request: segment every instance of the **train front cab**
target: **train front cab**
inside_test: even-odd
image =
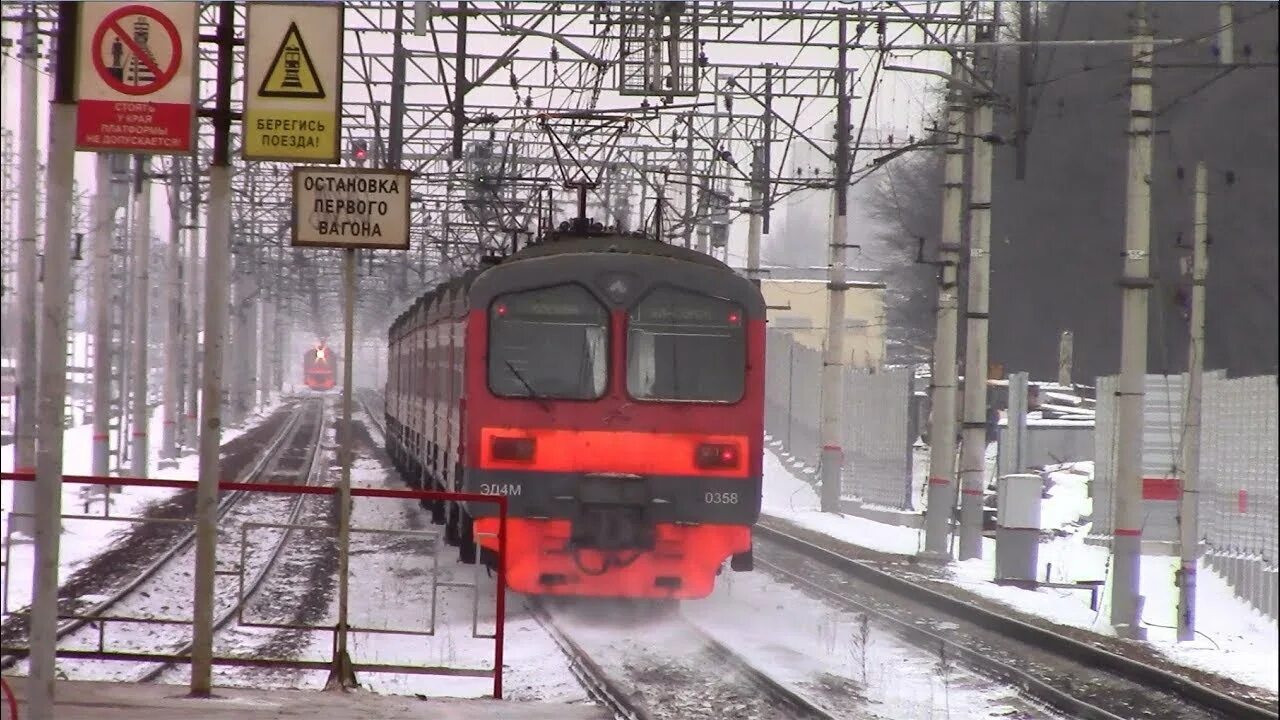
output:
[[[465,490],[507,496],[510,511],[507,574],[511,588],[525,593],[695,599],[709,594],[726,558],[735,570],[751,569],[751,530],[760,510],[763,419],[764,305],[756,287],[724,268],[661,257],[595,254],[530,260],[481,278],[472,289],[467,341],[467,406]],[[497,527],[493,506],[474,503],[469,508],[481,546],[495,551]]]

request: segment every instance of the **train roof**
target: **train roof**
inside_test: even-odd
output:
[[[530,244],[510,255],[498,257],[488,256],[482,259],[480,265],[435,285],[416,298],[412,304],[394,320],[389,329],[389,334],[393,333],[419,305],[428,306],[443,293],[470,287],[476,278],[488,271],[532,259],[572,254],[617,253],[664,257],[705,266],[736,275],[736,271],[723,262],[703,252],[664,242],[639,233],[628,233],[602,228],[596,223],[593,228],[585,232],[569,228],[546,233],[541,240]]]

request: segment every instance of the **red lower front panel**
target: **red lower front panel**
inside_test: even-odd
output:
[[[541,520],[511,517],[508,521],[507,560],[506,569],[508,586],[515,591],[531,594],[584,596],[695,599],[711,594],[718,569],[731,554],[745,552],[751,548],[751,528],[743,525],[657,525],[655,549],[649,552],[625,551],[566,550],[570,534],[570,520]],[[482,547],[497,551],[498,518],[480,518],[474,522],[474,531]],[[606,561],[613,561],[606,570]]]

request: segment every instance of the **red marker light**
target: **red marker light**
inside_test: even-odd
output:
[[[734,312],[729,314],[728,319],[729,323],[735,325],[739,324],[741,318],[738,313]]]
[[[737,467],[739,463],[739,454],[737,446],[726,444],[703,443],[696,448],[694,460],[695,466],[702,469],[732,469]]]
[[[507,313],[507,308],[505,304],[498,304],[495,308],[496,314],[500,316],[505,316]]]

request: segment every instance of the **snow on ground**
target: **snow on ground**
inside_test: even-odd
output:
[[[682,614],[778,680],[805,693],[816,687],[843,688],[853,707],[874,707],[873,716],[901,720],[929,720],[952,717],[975,718],[1008,717],[1015,714],[1014,705],[1022,705],[1007,686],[976,676],[961,667],[944,663],[939,657],[906,642],[874,620],[865,624],[863,614],[833,607],[811,597],[790,584],[773,580],[766,572],[724,574],[719,577],[713,594],[705,599],[682,603]]]
[[[815,487],[795,477],[772,451],[766,451],[764,462],[763,512],[813,531],[829,535],[843,541],[883,552],[913,554],[923,546],[923,533],[913,528],[890,526],[854,516],[823,513],[819,510],[820,502]]]
[[[1227,582],[1202,563],[1199,570],[1197,640],[1183,643],[1176,642],[1177,590],[1173,583],[1176,557],[1144,556],[1142,564],[1142,590],[1145,600],[1143,619],[1150,643],[1171,660],[1276,692],[1280,667],[1280,644],[1277,624],[1236,597]],[[1103,580],[1110,582],[1108,549],[1083,543],[1089,525],[1078,522],[1093,511],[1087,488],[1093,463],[1079,462],[1050,468],[1041,521],[1042,529],[1076,531],[1040,544],[1038,578],[1048,570],[1052,581]],[[885,552],[915,554],[923,543],[922,532],[845,515],[821,514],[815,488],[792,474],[772,451],[766,451],[763,512],[851,544]],[[982,558],[953,564],[951,582],[974,593],[1048,620],[1109,635],[1115,634],[1108,623],[1110,584],[1101,589],[1099,610],[1090,610],[1090,592],[1060,589],[1026,590],[992,584],[996,541],[986,537]]]
[[[101,486],[67,482],[62,488],[61,501],[63,514],[89,517],[64,518],[59,554],[60,567],[59,582],[63,583],[77,570],[128,531],[132,523],[123,520],[105,519]],[[8,542],[9,511],[12,507],[14,481],[2,481],[0,485],[0,504],[5,510],[0,516],[0,541],[4,548],[4,587],[0,602],[6,613],[30,604],[34,547],[28,538],[15,534],[14,542]],[[198,456],[193,453],[178,458],[176,467],[160,469],[160,440],[163,430],[163,412],[153,411],[148,425],[149,439],[148,477],[194,481],[198,475]],[[63,472],[67,475],[92,475],[92,424],[78,424],[64,433]],[[151,503],[164,500],[176,493],[175,488],[124,487],[111,495],[110,514],[117,517],[136,517]],[[253,415],[240,427],[223,430],[223,443],[242,434],[279,406],[283,399],[276,395],[269,404]],[[12,472],[14,445],[8,444],[0,452],[0,469]]]
[[[483,635],[494,632],[495,584],[481,565],[468,566],[457,563],[457,549],[443,543],[443,527],[430,524],[430,515],[411,499],[356,498],[353,503],[350,572],[350,625],[364,630],[350,634],[350,650],[353,662],[460,668],[493,668],[494,640],[474,637],[473,628]],[[520,594],[508,592],[505,629],[504,694],[508,699],[583,702],[587,698],[553,641],[524,609]],[[492,692],[492,679],[442,675],[360,672],[361,686],[375,693],[459,697],[485,697]],[[372,458],[360,457],[352,464],[352,487],[407,489],[392,472]],[[331,632],[314,632],[304,658],[327,661],[332,655],[333,641]],[[302,673],[297,687],[322,688],[325,673]],[[336,619],[336,599],[323,623],[332,626]],[[362,411],[353,416],[375,432]]]

